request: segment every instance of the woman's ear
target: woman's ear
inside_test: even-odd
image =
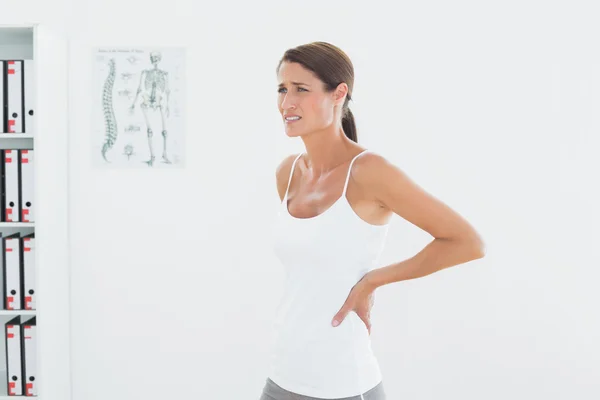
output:
[[[335,91],[335,101],[336,105],[345,101],[345,98],[348,92],[348,87],[346,83],[342,82],[337,87]]]

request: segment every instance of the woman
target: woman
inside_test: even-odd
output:
[[[416,185],[398,168],[381,156],[358,146],[354,117],[348,107],[354,80],[353,65],[345,53],[329,43],[314,42],[287,50],[277,68],[279,84],[278,105],[288,137],[301,137],[306,149],[303,153],[286,157],[277,168],[276,177],[281,206],[278,222],[275,226],[275,251],[286,270],[286,288],[275,326],[276,337],[269,374],[260,400],[307,400],[314,399],[385,400],[381,371],[370,345],[370,314],[375,289],[386,284],[425,276],[445,268],[484,257],[483,242],[472,226],[454,211]],[[413,258],[381,268],[374,269],[381,252],[391,218],[394,213],[431,234],[435,239]]]

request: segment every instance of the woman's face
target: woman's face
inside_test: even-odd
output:
[[[313,73],[297,63],[282,62],[278,75],[278,107],[284,123],[286,134],[293,137],[299,136],[328,128],[334,121],[335,92],[328,93],[324,91],[323,82],[316,77]],[[289,120],[292,116],[300,117],[299,119]]]

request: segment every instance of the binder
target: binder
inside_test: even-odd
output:
[[[23,269],[21,263],[21,242],[19,233],[15,233],[10,235],[2,237],[2,245],[3,251],[2,258],[4,290],[3,304],[5,310],[18,310],[22,309],[23,284]]]
[[[5,61],[0,60],[0,133],[8,133],[8,124],[6,111],[7,103],[7,97],[8,95],[6,91],[6,79],[7,77],[5,67]]]
[[[22,350],[23,354],[22,358],[23,362],[22,375],[22,380],[24,384],[23,390],[25,396],[38,396],[38,386],[36,380],[37,371],[36,366],[37,359],[36,358],[37,336],[36,316],[35,316],[21,324]]]
[[[23,381],[22,344],[22,329],[20,316],[17,316],[5,323],[6,345],[6,371],[7,375],[6,376],[9,396],[18,396],[23,394]]]
[[[23,272],[23,308],[26,310],[35,310],[37,297],[36,292],[35,263],[35,234],[31,233],[20,238],[21,242],[20,246],[21,250],[21,260]]]
[[[32,149],[12,150],[14,151],[18,151],[19,157],[19,185],[21,190],[19,207],[20,219],[21,222],[32,222],[35,220],[34,213],[34,150]]]
[[[24,92],[23,83],[23,75],[24,71],[23,64],[23,60],[6,60],[5,63],[7,101],[7,133],[24,133],[24,100],[23,96]]]
[[[24,120],[23,133],[35,133],[35,128],[34,121],[35,123],[34,111],[36,107],[35,98],[35,90],[36,84],[35,73],[34,60],[24,60],[24,72],[23,76],[24,94]]]
[[[18,150],[12,149],[3,149],[1,153],[1,163],[3,168],[2,191],[2,200],[3,206],[2,219],[6,222],[20,222],[20,215],[19,210],[20,206],[19,185],[19,154]]]
[[[0,231],[0,308],[5,310],[5,300],[6,296],[5,289],[5,266],[6,262],[5,257],[5,252],[4,233]]]

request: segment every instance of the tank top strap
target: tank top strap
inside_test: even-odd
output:
[[[347,188],[349,181],[350,176],[353,164],[356,159],[363,154],[370,151],[371,150],[363,150],[363,151],[355,156],[352,160],[348,169],[348,170],[344,186],[342,194],[342,196],[345,196],[346,194]]]
[[[298,160],[302,155],[304,153],[300,153],[295,159],[292,164],[290,171],[288,182],[288,184],[286,188],[286,191],[284,196],[284,200],[286,200],[293,175],[295,167],[296,164]]]

